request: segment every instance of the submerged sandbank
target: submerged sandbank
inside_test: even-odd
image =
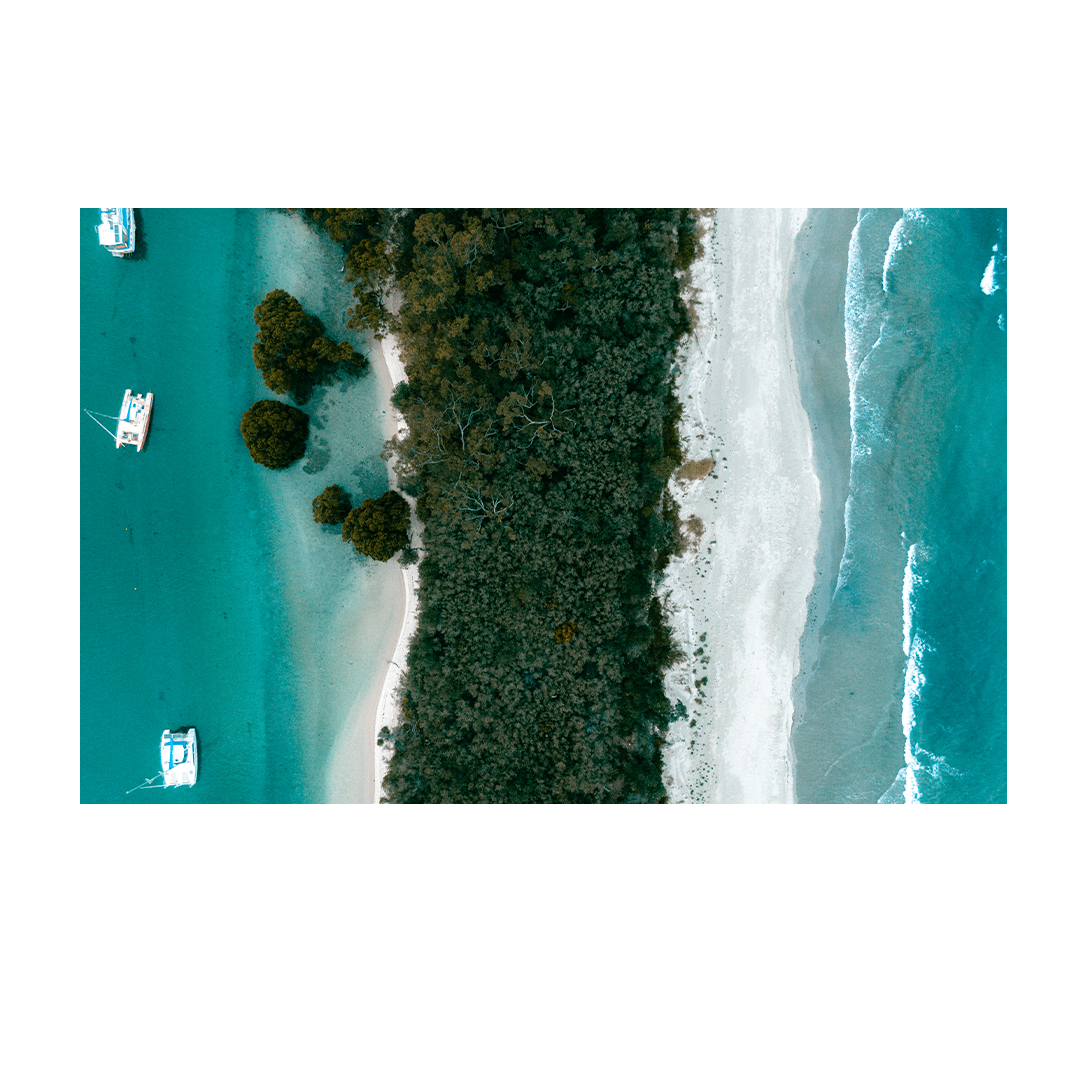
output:
[[[343,376],[317,388],[301,406],[311,419],[305,458],[285,471],[255,470],[261,498],[250,523],[270,568],[275,639],[267,661],[266,684],[280,722],[274,736],[275,748],[288,746],[298,761],[289,796],[295,801],[318,802],[326,798],[328,776],[356,698],[373,679],[385,636],[392,643],[395,629],[379,612],[386,586],[383,578],[399,576],[395,569],[359,558],[334,527],[317,525],[312,518],[312,501],[328,484],[341,483],[357,501],[386,491],[386,464],[380,457],[389,416],[390,377],[374,362],[361,378]],[[283,288],[322,320],[330,337],[364,346],[345,324],[353,290],[340,273],[340,248],[297,214],[275,213],[259,219],[258,252],[268,268],[264,288]],[[269,396],[260,375],[248,361],[253,399]]]
[[[811,209],[797,239],[788,307],[802,403],[809,420],[813,444],[813,468],[819,480],[821,495],[821,528],[816,559],[814,585],[808,599],[808,615],[800,647],[800,668],[793,687],[794,715],[793,731],[798,728],[805,710],[806,684],[820,653],[820,628],[836,585],[845,543],[845,509],[850,481],[851,435],[849,386],[847,369],[844,311],[849,245],[858,215],[857,209]],[[799,765],[795,757],[796,785]]]
[[[704,240],[705,252],[691,270],[697,309],[697,328],[682,359],[676,386],[684,407],[681,433],[689,460],[715,459],[715,469],[701,480],[672,481],[682,516],[699,534],[690,551],[671,562],[662,588],[675,635],[688,660],[669,671],[665,683],[669,696],[683,704],[687,715],[670,726],[665,755],[665,783],[672,802],[792,802],[795,793],[790,738],[793,709],[791,694],[814,573],[820,518],[820,489],[813,467],[810,425],[801,403],[787,308],[796,238],[806,219],[806,210],[717,210]]]
[[[342,726],[328,760],[326,776],[326,800],[330,802],[378,802],[390,752],[390,746],[377,747],[377,735],[383,726],[393,726],[395,721],[395,695],[405,664],[408,644],[416,625],[416,596],[418,577],[416,565],[404,569],[396,556],[386,564],[374,564],[384,579],[379,595],[373,606],[384,634],[370,679],[357,695]],[[404,420],[389,402],[394,386],[405,379],[404,367],[397,355],[397,344],[391,336],[383,341],[371,340],[369,352],[372,370],[379,382],[380,393],[386,404],[383,428],[383,438],[388,441],[401,431]],[[363,636],[369,622],[355,626],[353,637],[357,648],[362,648]],[[396,479],[391,469],[388,486],[397,491]]]
[[[374,734],[393,664],[398,661],[409,604],[400,569],[394,562],[378,567],[380,580],[377,590],[368,592],[371,609],[359,613],[351,628],[350,647],[358,652],[371,647],[370,639],[378,634],[380,639],[370,675],[356,696],[341,727],[327,760],[325,784],[325,801],[334,803],[377,802],[381,775],[377,776],[374,750]],[[377,625],[372,622],[372,611],[377,612]]]

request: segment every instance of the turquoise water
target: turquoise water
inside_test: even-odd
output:
[[[98,248],[96,208],[81,210],[81,400],[84,407],[115,416],[125,388],[155,394],[152,428],[144,451],[116,450],[108,434],[81,413],[81,801],[261,802],[322,800],[327,757],[353,698],[375,678],[374,651],[343,637],[377,584],[378,568],[359,558],[337,533],[310,521],[310,500],[329,483],[339,482],[358,500],[386,490],[387,470],[380,458],[386,402],[374,374],[319,390],[305,409],[313,417],[308,459],[278,473],[253,464],[239,433],[239,418],[255,399],[270,397],[252,363],[253,308],[271,288],[284,287],[324,321],[331,338],[347,338],[365,354],[366,343],[342,325],[351,294],[339,271],[341,251],[290,213],[249,210],[140,210],[139,258],[120,261]],[[124,792],[158,771],[157,746],[162,729],[191,724],[199,729],[200,777],[194,789]]]
[[[845,317],[851,424],[850,480],[845,517],[845,545],[836,587],[821,626],[820,655],[807,680],[805,713],[793,732],[798,800],[833,802],[1007,802],[1007,231],[1005,210],[896,210],[861,210],[849,247]]]

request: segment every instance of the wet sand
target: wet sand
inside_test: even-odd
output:
[[[848,249],[858,213],[856,209],[813,209],[797,238],[789,305],[789,312],[802,403],[809,419],[813,444],[813,467],[821,486],[821,529],[815,565],[814,586],[808,598],[808,616],[800,650],[800,667],[793,689],[795,731],[805,710],[806,684],[820,653],[820,629],[835,588],[845,542],[845,511],[850,475],[850,401],[845,349],[844,305]],[[798,798],[799,768],[795,756],[796,794]]]

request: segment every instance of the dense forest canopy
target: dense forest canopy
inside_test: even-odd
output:
[[[675,541],[676,511],[665,484],[681,461],[671,376],[675,350],[691,321],[679,290],[695,250],[696,218],[690,211],[654,210],[501,210],[311,211],[343,246],[358,302],[351,319],[377,333],[396,332],[409,379],[393,395],[408,420],[408,433],[393,442],[400,479],[424,525],[419,628],[411,644],[399,726],[381,733],[395,748],[383,789],[390,801],[662,801],[661,746],[673,711],[661,688],[662,669],[675,655],[654,586]]]

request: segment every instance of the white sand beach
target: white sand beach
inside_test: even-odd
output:
[[[396,557],[376,570],[385,576],[385,585],[379,592],[380,625],[392,627],[376,659],[376,675],[358,694],[340,731],[328,760],[326,780],[326,799],[330,802],[380,802],[382,781],[392,752],[390,746],[377,747],[377,735],[383,726],[394,726],[396,719],[396,694],[405,665],[408,645],[417,624],[416,598],[419,581],[417,565],[402,568]],[[397,344],[389,335],[383,342],[371,340],[372,368],[388,401],[395,384],[405,380],[404,366],[398,357]],[[404,418],[391,405],[387,410],[384,438],[390,439],[405,427]],[[356,625],[354,637],[359,638],[365,631],[364,625]],[[397,490],[396,480],[391,469],[390,488]],[[415,500],[405,496],[413,507]]]
[[[712,211],[703,257],[692,268],[698,318],[695,332],[681,359],[677,386],[684,408],[681,431],[687,461],[716,460],[712,472],[700,479],[672,479],[683,522],[690,520],[700,532],[689,551],[669,563],[662,592],[676,639],[688,658],[668,672],[665,683],[669,697],[685,704],[687,716],[670,726],[665,754],[665,782],[672,802],[793,802],[792,684],[798,670],[800,638],[807,618],[807,597],[813,585],[820,518],[820,487],[813,469],[810,425],[802,405],[786,306],[796,238],[807,211],[769,209]]]

